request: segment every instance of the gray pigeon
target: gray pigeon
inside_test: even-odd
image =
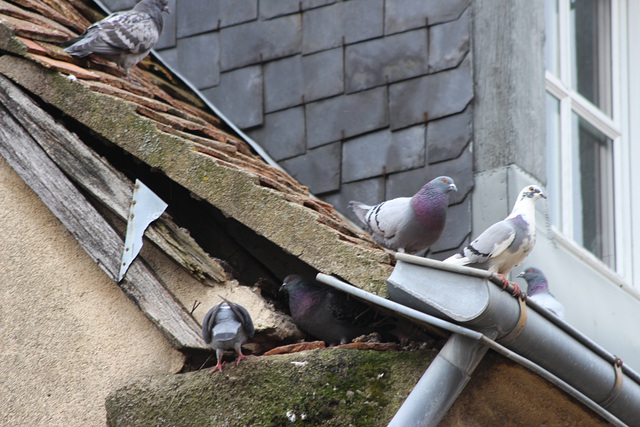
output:
[[[450,177],[440,176],[427,183],[412,197],[404,197],[392,199],[373,206],[369,206],[352,200],[348,205],[364,225],[366,230],[375,242],[391,250],[413,254],[421,251],[435,244],[441,236],[445,225],[446,213],[448,206],[448,192],[457,191],[455,183]]]
[[[288,293],[290,313],[295,324],[307,333],[326,342],[330,345],[350,343],[354,338],[374,332],[387,332],[386,330],[391,328],[391,320],[380,315],[374,310],[365,304],[350,296],[311,280],[307,280],[295,273],[285,278],[279,292]]]
[[[218,370],[222,372],[222,368],[226,362],[222,364],[222,358],[224,350],[234,349],[238,352],[237,364],[243,359],[249,357],[242,354],[241,346],[250,338],[254,338],[255,332],[253,322],[247,310],[239,304],[234,303],[222,298],[225,301],[217,305],[208,311],[203,321],[202,330],[203,340],[216,350],[217,364],[209,373],[212,373]]]
[[[535,217],[535,203],[538,199],[546,197],[538,186],[531,185],[524,188],[520,193],[509,216],[505,219],[491,226],[478,237],[462,250],[462,254],[456,254],[448,258],[444,262],[484,269],[500,275],[505,286],[509,283],[505,278],[515,266],[521,264],[534,247],[536,238]],[[516,295],[520,292],[516,284]]]
[[[548,282],[542,271],[536,268],[529,267],[515,277],[524,278],[528,284],[527,291],[528,298],[544,308],[550,311],[563,320],[565,317],[565,311],[564,307],[553,295],[549,290]]]
[[[114,61],[126,72],[127,79],[131,80],[129,73],[130,69],[147,56],[158,40],[162,30],[164,22],[162,12],[169,12],[168,5],[168,0],[142,0],[130,11],[114,13],[90,26],[83,34],[64,43],[64,50],[72,56],[82,58],[92,54]]]

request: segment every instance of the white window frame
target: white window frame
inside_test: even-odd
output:
[[[640,36],[640,29],[628,24],[633,16],[640,18],[640,3],[635,1],[611,0],[611,43],[612,117],[607,115],[571,87],[572,66],[571,61],[571,35],[570,0],[558,0],[558,76],[546,71],[546,91],[559,101],[559,123],[561,207],[561,229],[553,228],[556,240],[580,258],[588,262],[600,272],[616,283],[634,284],[633,261],[640,260],[640,245],[634,246],[633,241],[640,242],[640,197],[632,199],[631,182],[640,183],[640,141],[633,148],[630,139],[631,131],[629,117],[635,117],[640,121],[640,96],[640,82],[629,82],[629,66],[640,72],[640,55],[630,53],[628,41]],[[585,248],[573,241],[570,236],[574,235],[572,192],[573,187],[572,116],[574,112],[586,120],[599,131],[612,140],[614,176],[614,210],[616,265],[614,271]],[[632,212],[637,212],[636,229],[632,227]],[[635,135],[640,136],[640,124],[634,123]],[[631,168],[633,158],[637,159],[639,167]],[[630,104],[629,99],[636,99],[636,105]],[[635,287],[640,290],[640,282]]]

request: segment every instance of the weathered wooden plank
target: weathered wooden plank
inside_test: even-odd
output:
[[[105,220],[14,118],[4,105],[0,105],[0,153],[52,212],[65,226],[85,250],[113,280],[117,280],[120,259],[124,242],[118,234]],[[133,263],[121,284],[121,288],[129,297],[159,329],[176,349],[207,349],[208,347],[200,337],[198,325],[185,309],[162,284],[142,258],[138,257]],[[12,96],[25,96],[19,91],[12,91]],[[0,86],[6,87],[4,78],[0,78]]]
[[[58,123],[48,114],[37,106],[30,98],[20,95],[21,91],[9,81],[3,78],[0,88],[0,101],[22,125],[36,142],[46,151],[49,156],[73,181],[86,190],[123,220],[127,220],[133,185],[127,178],[89,148],[74,134]],[[195,241],[189,234],[178,227],[167,214],[163,215],[149,227],[145,235],[169,256],[201,280],[206,284],[211,280],[218,282],[230,279],[219,261],[212,259]]]

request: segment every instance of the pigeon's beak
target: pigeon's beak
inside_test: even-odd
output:
[[[540,192],[540,196],[545,199],[547,199],[547,197],[544,193]]]
[[[165,6],[162,8],[162,12],[167,12],[165,13],[171,14],[170,10],[168,6],[169,5]]]
[[[452,182],[449,186],[449,190],[452,191],[453,191],[457,192],[457,188],[455,184],[453,183]]]
[[[520,273],[516,276],[516,278],[520,278],[524,277],[525,273],[524,271]]]

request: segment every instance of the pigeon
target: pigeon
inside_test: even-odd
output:
[[[102,20],[91,25],[83,34],[64,43],[64,50],[72,56],[82,58],[92,54],[112,60],[118,64],[126,73],[127,79],[131,80],[130,69],[147,56],[150,51],[159,39],[164,23],[162,12],[169,12],[168,5],[168,0],[142,0],[130,11],[114,13]]]
[[[534,246],[536,238],[535,217],[535,203],[538,199],[546,197],[538,186],[531,185],[524,188],[520,193],[509,216],[505,219],[494,224],[486,230],[459,253],[447,258],[444,262],[484,269],[500,275],[505,288],[509,283],[505,277],[516,266],[523,262]],[[514,284],[514,296],[519,295],[520,291],[518,286]]]
[[[279,291],[288,294],[290,311],[294,322],[298,327],[307,333],[326,342],[330,345],[345,344],[351,342],[354,338],[376,332],[383,332],[390,327],[389,319],[382,317],[370,307],[352,297],[316,282],[308,280],[297,274],[293,274],[286,277]]]
[[[242,354],[241,346],[250,338],[253,338],[255,334],[254,326],[251,318],[247,310],[240,305],[229,301],[221,297],[225,301],[211,308],[204,317],[202,328],[202,335],[204,340],[216,351],[217,363],[215,367],[208,373],[212,373],[218,370],[222,372],[222,367],[226,364],[222,362],[223,350],[234,349],[238,352],[237,365],[243,359],[250,357]]]
[[[391,250],[413,254],[417,253],[435,244],[441,236],[445,225],[446,213],[448,206],[448,192],[458,191],[452,178],[445,176],[440,176],[427,183],[412,197],[402,197],[389,200],[373,206],[369,206],[356,201],[350,201],[349,206],[364,225],[366,230],[375,242]]]
[[[560,318],[565,319],[565,311],[564,307],[553,295],[549,290],[548,282],[542,271],[536,268],[529,267],[515,277],[524,278],[528,284],[527,291],[528,298],[544,308],[550,311]]]

